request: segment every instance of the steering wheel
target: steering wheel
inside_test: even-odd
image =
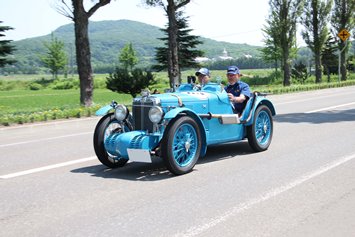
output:
[[[196,84],[195,86],[194,84],[193,90],[198,91],[200,91],[202,88],[202,86],[198,84]]]

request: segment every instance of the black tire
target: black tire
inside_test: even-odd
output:
[[[170,172],[176,175],[180,175],[185,174],[191,171],[194,167],[199,158],[202,144],[201,137],[201,133],[198,125],[196,121],[190,117],[186,116],[182,116],[173,121],[171,121],[173,124],[167,128],[166,134],[164,136],[161,143],[161,154],[166,166]]]
[[[253,120],[253,124],[252,125],[247,127],[247,135],[249,144],[254,151],[259,152],[267,150],[271,142],[273,134],[273,120],[272,115],[270,110],[267,106],[263,105],[261,105],[256,109]]]
[[[115,126],[117,123],[117,128],[113,129],[112,131],[108,131],[108,133],[116,132],[121,133],[123,129],[119,125],[117,121],[114,117],[113,113],[110,113],[101,118],[97,125],[96,126],[93,140],[94,148],[96,155],[101,163],[106,166],[110,168],[116,168],[124,166],[127,163],[128,159],[113,156],[108,153],[105,148],[104,145],[105,134],[107,129],[114,124]]]

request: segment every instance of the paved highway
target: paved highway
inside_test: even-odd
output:
[[[151,164],[129,163],[121,169],[107,169],[96,160],[92,145],[93,131],[98,118],[91,118],[0,128],[0,236],[146,236],[188,236],[323,236],[355,236],[355,87],[348,87],[268,97],[274,102],[277,112],[274,123],[274,138],[268,151],[254,154],[246,141],[210,147],[206,157],[200,160],[192,173],[177,177],[170,174],[159,159]]]

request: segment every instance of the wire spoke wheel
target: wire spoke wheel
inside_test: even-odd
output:
[[[161,145],[162,152],[162,156],[166,165],[171,172],[177,175],[183,174],[187,173],[191,171],[195,165],[199,157],[201,148],[201,134],[198,125],[195,120],[186,116],[181,117],[173,121],[171,121],[172,125],[167,129],[166,134],[163,139]]]
[[[262,145],[264,145],[269,141],[271,133],[271,123],[270,118],[266,111],[261,111],[258,115],[258,116],[256,120],[256,124],[255,135],[258,142]]]
[[[252,125],[247,127],[247,135],[249,144],[253,150],[258,152],[267,150],[271,142],[273,133],[273,122],[271,113],[270,109],[266,106],[262,105],[256,109],[254,116],[253,124]]]
[[[190,164],[193,159],[196,153],[197,149],[197,136],[196,132],[192,126],[193,125],[187,124],[182,124],[177,130],[174,136],[173,147],[173,155],[176,162],[179,166],[184,167]]]

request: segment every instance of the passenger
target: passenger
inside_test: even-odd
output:
[[[200,68],[195,74],[198,78],[199,83],[202,87],[208,83],[210,79],[210,73],[208,69],[206,68]]]
[[[227,93],[228,93],[228,97],[233,106],[234,113],[241,115],[245,107],[247,101],[250,97],[251,92],[248,84],[241,81],[240,80],[241,75],[238,67],[234,66],[229,66],[227,70],[228,85],[224,88]]]

